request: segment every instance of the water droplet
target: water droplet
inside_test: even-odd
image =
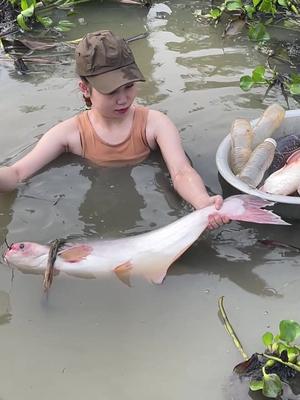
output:
[[[275,288],[267,287],[265,289],[264,287],[264,292],[268,294],[273,293],[271,294],[278,295],[278,292]]]
[[[201,292],[208,293],[206,294],[210,293],[210,290],[209,289],[202,289]]]
[[[78,18],[78,21],[80,25],[86,25],[87,23],[84,18]]]

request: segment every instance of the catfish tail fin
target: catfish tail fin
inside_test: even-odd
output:
[[[264,224],[290,225],[279,216],[270,210],[263,209],[267,206],[272,206],[274,203],[256,196],[250,195],[238,195],[236,196],[232,196],[228,198],[228,202],[233,201],[236,199],[242,202],[242,212],[230,212],[228,216],[232,219],[235,220],[252,222]]]

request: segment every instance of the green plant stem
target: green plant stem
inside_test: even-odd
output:
[[[231,337],[235,345],[240,352],[242,356],[245,360],[249,359],[248,355],[246,354],[241,343],[236,334],[230,322],[229,321],[225,311],[223,303],[224,297],[225,296],[223,296],[219,298],[218,304],[220,312],[222,316],[225,327],[226,330]]]
[[[295,371],[300,372],[300,367],[294,364],[289,362],[285,362],[279,358],[274,356],[273,356],[263,353],[263,357],[264,356],[269,359],[273,360],[282,364],[291,368],[292,369],[297,370]]]

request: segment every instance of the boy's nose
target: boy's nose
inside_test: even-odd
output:
[[[120,105],[126,104],[127,100],[126,95],[119,95],[117,99],[117,104]]]

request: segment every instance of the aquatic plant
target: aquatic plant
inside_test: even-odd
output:
[[[66,19],[59,20],[55,25],[53,20],[50,16],[51,12],[55,9],[62,9],[70,11],[74,5],[89,0],[48,0],[44,1],[30,0],[7,0],[10,2],[17,14],[16,20],[20,28],[25,31],[31,30],[34,26],[38,23],[47,28],[51,27],[57,31],[63,32],[68,30],[75,25]]]
[[[299,32],[300,22],[300,5],[299,0],[254,0],[250,1],[242,0],[225,0],[221,5],[211,8],[208,13],[203,15],[202,10],[198,10],[194,13],[196,18],[200,19],[204,17],[216,24],[222,21],[226,24],[222,37],[237,35],[246,27],[249,40],[257,43],[257,49],[267,54],[266,66],[258,66],[252,71],[252,75],[245,75],[240,78],[240,88],[246,92],[255,86],[265,85],[268,87],[264,97],[266,97],[270,89],[275,86],[279,87],[289,107],[288,98],[290,96],[294,97],[296,101],[300,101],[297,97],[300,93],[300,75],[293,73],[296,67],[292,61],[292,53],[298,57],[300,53],[300,47],[294,42],[292,51],[287,51],[287,56],[285,60],[280,60],[287,64],[284,74],[276,68],[276,64],[272,67],[269,62],[271,57],[276,62],[281,58],[278,52],[289,46],[275,44],[272,49],[272,38],[267,29],[273,25],[280,26],[284,29],[291,29]]]
[[[276,398],[282,394],[285,385],[289,385],[295,377],[299,380],[300,368],[300,346],[294,342],[300,337],[300,324],[293,320],[282,320],[279,324],[279,332],[275,335],[267,330],[262,336],[262,341],[266,350],[262,353],[255,353],[249,358],[245,352],[242,345],[230,323],[224,309],[223,300],[223,296],[219,300],[219,308],[226,329],[232,338],[236,346],[241,353],[245,361],[239,364],[234,367],[234,372],[242,378],[247,378],[249,381],[249,387],[251,391],[261,391],[264,396],[270,398]]]
[[[249,388],[253,391],[262,390],[262,392],[266,397],[275,398],[282,392],[284,382],[288,383],[289,378],[295,375],[292,371],[300,372],[300,347],[293,342],[300,336],[300,325],[296,321],[290,320],[281,320],[279,326],[279,333],[275,336],[270,332],[265,332],[262,337],[263,344],[267,347],[263,355],[263,360],[260,366],[261,374],[261,379],[251,379]]]
[[[249,23],[249,26],[253,28],[256,20],[259,24],[261,20],[265,20],[270,18],[270,17],[274,19],[279,18],[291,19],[291,14],[300,15],[300,6],[298,0],[252,0],[251,2],[243,0],[225,0],[222,4],[209,10],[208,14],[204,15],[207,18],[211,19],[216,22],[219,22],[224,15],[235,16],[239,15],[239,18],[244,19]],[[198,17],[203,14],[196,11],[194,16]],[[261,23],[259,29],[264,30]],[[267,23],[270,23],[269,19]]]
[[[50,28],[55,31],[60,32],[64,32],[69,30],[76,25],[67,19],[61,19],[56,21],[50,16],[54,9],[64,10],[68,16],[74,14],[74,7],[82,3],[88,2],[91,0],[44,0],[40,1],[34,0],[3,0],[12,5],[13,9],[17,13],[16,21],[21,30],[26,31],[34,29],[37,24],[49,29]],[[142,5],[148,7],[150,4],[150,0],[117,0],[121,3]]]
[[[297,101],[297,96],[300,96],[300,74],[292,73],[291,74],[278,72],[275,67],[273,68],[260,65],[253,69],[251,75],[245,75],[240,78],[240,88],[244,91],[249,91],[252,87],[257,86],[267,86],[267,89],[265,93],[264,97],[266,97],[271,89],[275,86],[279,87],[285,99],[288,106],[289,106],[288,96],[294,96]]]

